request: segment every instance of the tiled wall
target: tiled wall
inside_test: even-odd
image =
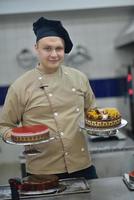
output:
[[[77,45],[84,46],[87,50],[92,59],[76,67],[81,70],[87,74],[90,79],[95,78],[114,77],[120,75],[120,73],[124,73],[122,66],[128,64],[131,60],[133,56],[133,52],[129,51],[119,50],[114,49],[114,41],[115,39],[127,23],[128,23],[131,16],[131,12],[115,9],[106,10],[91,10],[79,11],[55,13],[49,13],[22,15],[0,16],[0,60],[1,64],[0,73],[0,84],[8,84],[10,83],[25,71],[18,64],[16,58],[17,55],[22,49],[27,48],[34,52],[34,44],[35,38],[34,34],[32,30],[32,24],[36,19],[42,15],[50,18],[54,18],[61,19],[65,26],[69,32],[74,44],[74,48],[71,54],[75,53],[75,49]]]
[[[126,66],[132,62],[133,56],[133,47],[126,50],[122,49],[119,50],[115,49],[114,44],[115,39],[129,22],[132,17],[132,12],[126,8],[126,10],[117,8],[116,9],[112,8],[113,9],[103,9],[74,11],[41,13],[20,15],[0,16],[0,83],[0,87],[7,86],[11,84],[14,80],[28,69],[23,69],[17,62],[16,57],[21,50],[26,48],[31,50],[34,56],[35,55],[34,48],[35,37],[32,28],[32,24],[37,18],[41,16],[48,17],[52,19],[60,19],[63,23],[69,32],[74,44],[73,52],[68,56],[76,55],[76,46],[82,46],[86,51],[90,59],[85,59],[80,62],[76,65],[76,62],[67,62],[72,66],[77,68],[86,73],[90,80],[105,79],[122,77],[126,76],[127,72]],[[124,117],[129,120],[129,103],[127,99],[122,96],[119,97],[97,98],[97,102],[99,106],[113,106],[118,107],[121,111]],[[8,154],[6,159],[13,160],[17,160],[18,157]],[[0,159],[4,159],[4,156],[0,154]],[[4,148],[4,152],[7,153],[7,148]],[[16,151],[16,155],[18,155],[18,151]],[[3,150],[3,144],[1,144]],[[78,60],[82,58],[77,58]]]

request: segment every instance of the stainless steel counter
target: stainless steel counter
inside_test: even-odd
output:
[[[110,178],[96,179],[89,181],[89,183],[91,187],[91,192],[87,193],[73,194],[62,195],[49,197],[34,198],[34,199],[39,200],[46,200],[44,199],[51,200],[72,200],[133,200],[134,198],[134,191],[131,191],[127,188],[122,179],[122,177],[114,177]],[[26,198],[27,200],[30,198]]]
[[[93,137],[88,136],[88,148],[89,150],[92,154],[97,153],[105,152],[122,151],[127,151],[134,150],[134,141],[130,136],[129,138],[129,134],[124,133],[126,132],[121,132],[122,136],[123,135],[125,136],[118,139],[118,136],[116,139],[116,136],[108,138],[102,138],[90,139]]]
[[[116,136],[108,138],[104,138],[90,139],[92,138],[88,136],[88,147],[91,154],[93,164],[97,167],[96,168],[98,176],[102,178],[107,177],[112,177],[121,176],[125,173],[134,170],[134,141],[127,133],[123,133],[122,131],[122,134],[120,138],[116,138]]]

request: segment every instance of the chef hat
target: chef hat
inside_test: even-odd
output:
[[[68,33],[64,27],[63,27],[61,22],[56,20],[50,20],[46,19],[43,17],[42,17],[37,20],[37,21],[33,23],[33,30],[36,36],[36,41],[37,41],[44,37],[53,36],[61,37],[64,40],[65,44],[65,53],[69,53],[71,50],[73,46],[73,45]]]

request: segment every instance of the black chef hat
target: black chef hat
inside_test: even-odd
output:
[[[65,53],[69,53],[71,50],[73,46],[73,45],[68,33],[64,27],[63,27],[61,22],[56,20],[50,20],[46,19],[43,17],[42,17],[37,20],[37,21],[33,23],[33,30],[36,36],[36,41],[37,41],[44,37],[53,36],[61,37],[64,40],[65,44]]]

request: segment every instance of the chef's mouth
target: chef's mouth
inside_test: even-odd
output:
[[[59,60],[50,60],[48,61],[54,63],[59,62]]]

